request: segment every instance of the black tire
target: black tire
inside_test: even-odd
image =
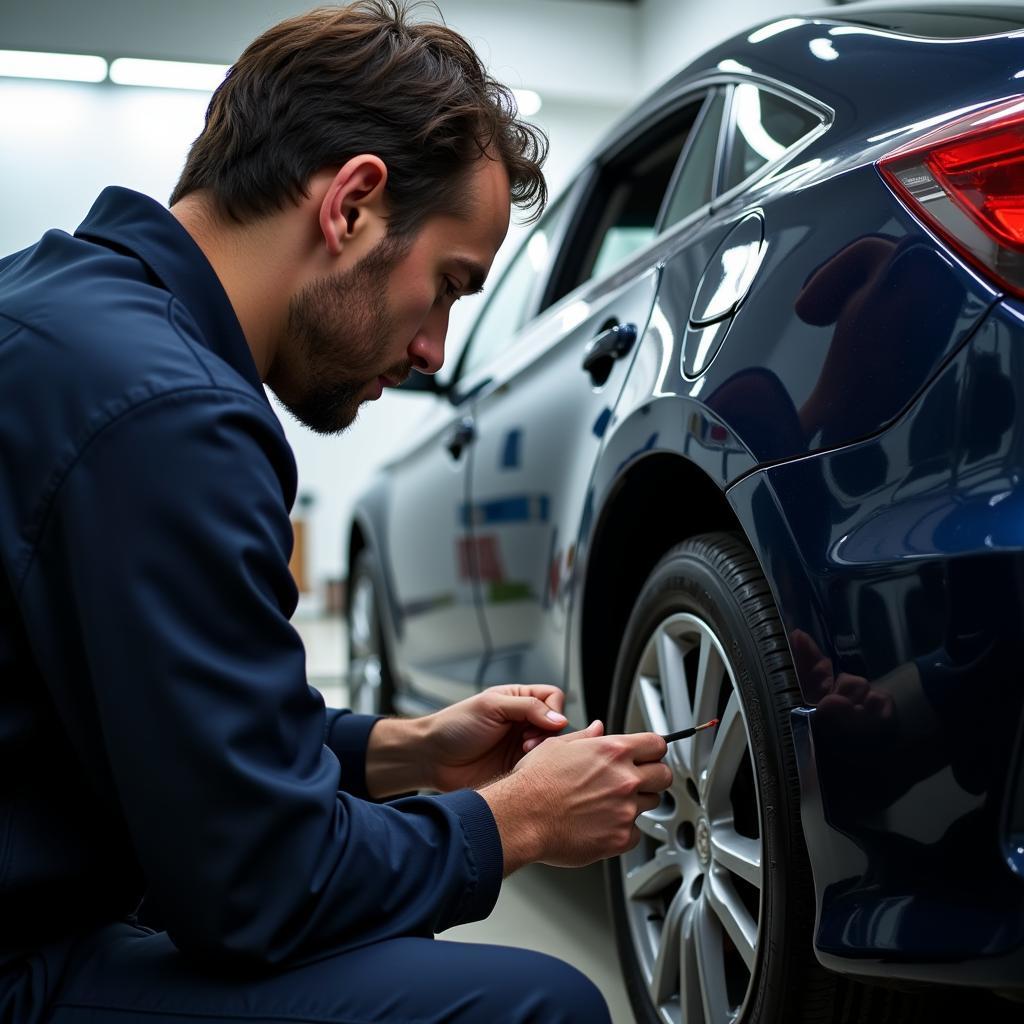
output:
[[[384,715],[393,713],[394,686],[381,619],[378,567],[370,549],[366,548],[360,551],[350,572],[346,616],[347,626],[349,703],[353,711]]]
[[[844,981],[820,967],[812,954],[813,886],[799,819],[799,786],[788,715],[800,699],[786,639],[767,583],[749,546],[736,535],[719,533],[694,537],[671,550],[655,568],[642,590],[625,632],[615,672],[609,715],[610,731],[693,725],[672,714],[656,722],[658,707],[690,708],[691,716],[724,718],[721,727],[671,745],[669,759],[677,778],[660,809],[640,817],[644,836],[638,848],[607,864],[614,925],[627,989],[639,1024],[661,1024],[674,1019],[686,1024],[820,1024],[916,1020],[916,1000]],[[695,656],[706,645],[708,667],[698,688]],[[717,684],[713,714],[692,707],[698,694],[707,702]],[[663,894],[652,888],[672,873],[660,863],[679,870],[679,881],[668,881]],[[749,938],[752,919],[757,933],[754,943],[731,941],[727,918],[734,933]],[[714,683],[715,657],[724,662],[719,684]],[[674,1005],[670,953],[677,961]],[[700,774],[704,756],[713,774]],[[760,867],[754,867],[756,845],[760,844]],[[737,766],[730,782],[726,762]],[[737,754],[742,737],[748,743],[742,755]],[[677,648],[682,672],[673,667]],[[728,814],[721,813],[726,790]],[[718,1008],[709,1014],[707,998]]]

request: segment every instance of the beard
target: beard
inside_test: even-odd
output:
[[[408,251],[407,241],[386,237],[352,268],[311,282],[290,300],[284,351],[290,354],[292,366],[287,369],[288,386],[275,392],[286,407],[301,422],[320,434],[335,434],[347,428],[357,417],[360,395],[379,375],[401,382],[412,369],[408,360],[382,368],[379,354],[393,334],[393,321],[386,304],[387,285],[393,269]]]

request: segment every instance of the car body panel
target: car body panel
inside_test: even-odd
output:
[[[860,971],[886,974],[893,960],[932,961],[900,976],[978,984],[1004,976],[1010,962],[1024,979],[1024,860],[1005,831],[1004,811],[1016,770],[1012,756],[1024,714],[1021,623],[1024,619],[1024,443],[1014,421],[1024,402],[1024,318],[1001,302],[967,346],[951,361],[901,421],[875,438],[845,449],[755,472],[729,493],[776,595],[791,643],[797,630],[811,637],[836,674],[850,672],[893,696],[895,714],[888,727],[859,734],[822,701],[828,696],[811,664],[795,658],[806,708],[796,713],[805,829],[818,895],[817,950],[826,963],[856,957]],[[994,972],[974,959],[992,957],[1001,964]]]

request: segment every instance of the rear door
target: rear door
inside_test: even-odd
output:
[[[715,89],[700,91],[680,100],[599,162],[557,257],[544,303],[550,307],[522,331],[510,349],[497,349],[484,368],[487,379],[472,402],[471,416],[475,433],[468,514],[473,526],[476,576],[490,654],[481,684],[562,680],[568,584],[575,555],[574,546],[590,474],[640,335],[644,332],[657,294],[659,268],[651,246],[664,219],[663,203],[685,148],[693,148],[700,125],[708,118],[712,143],[705,155],[706,203],[711,196],[721,102]]]
[[[467,503],[468,473],[474,453],[471,397],[466,387],[454,384],[449,401],[440,398],[417,432],[417,440],[389,466],[391,485],[387,530],[391,552],[389,563],[396,609],[395,652],[400,670],[416,702],[443,706],[475,691],[487,651],[486,635],[476,595],[475,570],[477,557]],[[549,257],[573,197],[569,194],[550,208],[497,282],[460,360],[456,382],[469,375],[475,389],[487,385],[486,371],[476,372],[490,362],[496,349],[505,347],[539,300],[538,290],[550,262]],[[414,702],[400,709],[414,712]]]

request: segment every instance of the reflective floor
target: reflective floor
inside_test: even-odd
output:
[[[518,872],[504,883],[496,908],[487,920],[451,929],[440,937],[444,940],[501,944],[533,949],[560,957],[577,967],[599,986],[610,1007],[614,1024],[633,1024],[633,1018],[619,974],[600,866],[574,871],[535,865]],[[346,694],[342,679],[345,644],[343,626],[339,619],[303,617],[294,621],[307,649],[307,672],[310,683],[320,689],[329,705],[346,707]]]

